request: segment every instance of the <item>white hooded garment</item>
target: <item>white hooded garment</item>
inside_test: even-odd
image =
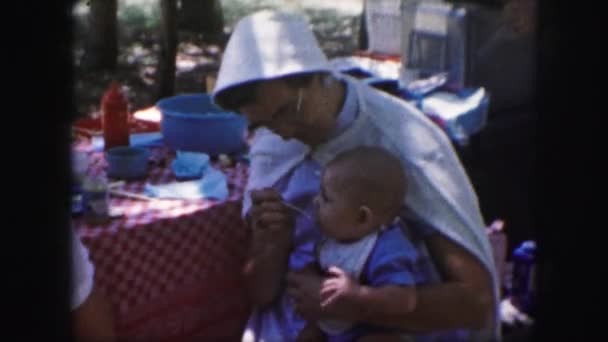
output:
[[[213,97],[226,89],[249,81],[276,78],[296,73],[307,72],[330,71],[332,70],[325,55],[321,50],[307,22],[295,15],[276,11],[264,10],[244,18],[237,23],[222,57],[221,65],[213,92]]]

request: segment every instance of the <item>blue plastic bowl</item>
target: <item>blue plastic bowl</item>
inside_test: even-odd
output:
[[[214,104],[209,94],[184,94],[163,99],[157,102],[156,106],[162,114],[161,129],[164,142],[167,146],[174,150],[202,152],[212,155],[237,153],[242,151],[246,146],[245,136],[247,123],[245,118],[234,113],[225,111]]]
[[[147,175],[148,167],[148,161],[150,154],[148,150],[144,148],[136,147],[121,146],[112,148],[106,151],[105,156],[108,166],[108,177],[122,179],[139,179],[144,177]]]

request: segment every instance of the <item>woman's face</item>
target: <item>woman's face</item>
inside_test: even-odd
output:
[[[316,77],[308,85],[301,87],[291,87],[285,81],[280,79],[261,82],[255,87],[255,102],[240,107],[238,111],[245,116],[252,127],[264,126],[285,139],[294,138],[313,146],[324,141],[335,124],[335,119],[328,109],[328,91],[320,83]]]
[[[256,101],[238,109],[248,120],[252,127],[264,126],[268,128],[285,139],[298,138],[298,133],[305,121],[301,112],[302,103],[300,103],[300,109],[298,112],[298,100],[301,96],[302,90],[289,87],[284,80],[271,80],[260,83],[256,88]]]

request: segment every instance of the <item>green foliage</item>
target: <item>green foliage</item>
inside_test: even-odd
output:
[[[140,1],[136,2],[132,1],[119,1],[118,14],[118,19],[121,24],[126,26],[133,30],[143,29],[146,30],[152,29],[159,26],[160,20],[160,9],[157,1]]]

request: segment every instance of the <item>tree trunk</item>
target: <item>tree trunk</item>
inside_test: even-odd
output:
[[[368,40],[366,22],[365,1],[364,4],[363,10],[359,18],[359,22],[358,43],[358,49],[362,51],[367,50],[368,46]]]
[[[83,66],[88,69],[103,69],[114,70],[117,64],[118,47],[117,34],[117,0],[90,0],[89,25],[89,33],[85,54],[83,58]]]
[[[206,39],[215,40],[219,38],[223,33],[224,21],[222,8],[220,0],[180,0],[179,19],[179,28],[182,29],[198,33],[202,33]]]
[[[161,45],[158,71],[159,89],[158,87],[157,99],[174,95],[175,82],[176,62],[177,45],[178,41],[177,34],[177,0],[160,0],[161,10]]]

